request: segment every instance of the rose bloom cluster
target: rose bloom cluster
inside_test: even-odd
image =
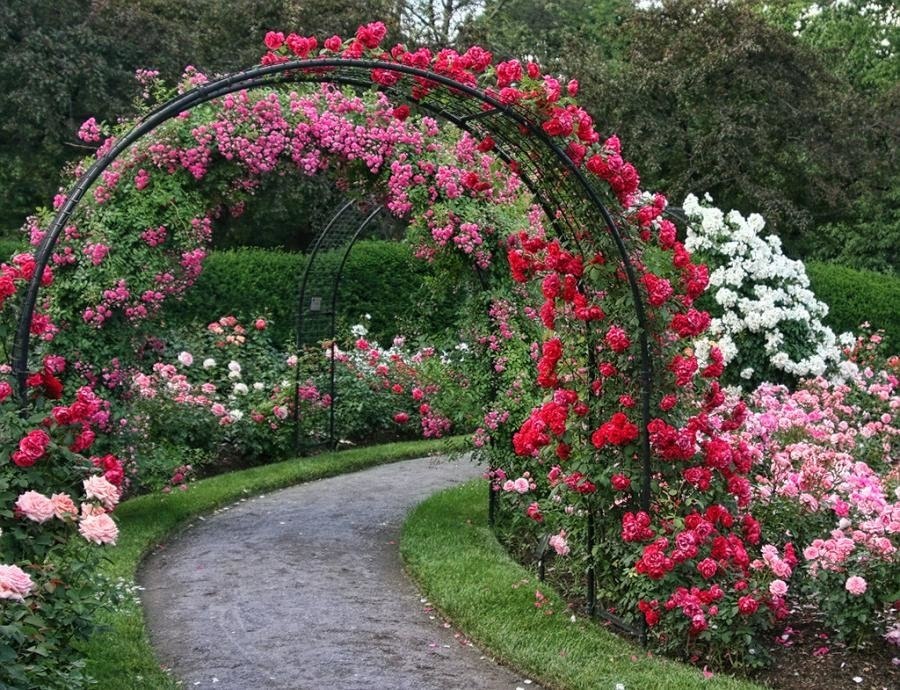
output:
[[[118,529],[111,515],[121,497],[125,474],[121,461],[113,455],[88,456],[99,434],[106,433],[110,427],[109,405],[89,385],[78,389],[71,404],[58,404],[64,396],[62,383],[55,377],[66,369],[67,363],[61,356],[47,356],[42,370],[28,378],[33,399],[58,403],[49,406],[49,413],[33,428],[28,430],[7,450],[10,470],[14,484],[34,487],[20,492],[11,506],[12,518],[3,525],[6,530],[15,524],[28,527],[27,533],[33,537],[46,530],[54,533],[56,542],[63,543],[71,536],[77,534],[83,539],[98,545],[116,544]],[[0,565],[0,598],[21,601],[36,590],[33,576],[27,572],[29,563],[14,565]],[[57,480],[62,466],[70,477],[81,477],[80,493],[73,493]],[[0,386],[2,410],[16,414],[9,394],[12,386],[4,380]],[[72,453],[83,457],[84,463],[74,462]]]
[[[900,550],[900,487],[896,461],[900,431],[900,378],[894,373],[847,361],[840,368],[850,376],[830,381],[820,377],[806,380],[793,392],[782,386],[762,385],[748,398],[753,411],[740,435],[757,449],[753,498],[760,512],[772,514],[765,522],[774,530],[788,530],[801,536],[800,548],[812,596],[838,631],[847,634],[854,626],[843,619],[848,607],[859,608],[856,621],[863,621],[868,636],[897,624],[897,611],[880,605],[891,594]],[[850,602],[835,597],[835,591],[844,590],[852,596]],[[789,525],[778,522],[781,515],[793,515]],[[868,591],[869,599],[860,596]]]
[[[701,360],[705,359],[711,343],[715,344],[744,382],[780,381],[786,374],[793,380],[801,377],[822,375],[837,362],[840,353],[835,334],[821,322],[829,309],[812,293],[803,263],[788,258],[782,253],[779,239],[773,235],[762,237],[765,221],[758,213],[745,218],[736,211],[725,213],[690,194],[682,203],[689,220],[685,245],[689,250],[702,255],[714,269],[710,275],[710,289],[719,311],[710,324],[709,333],[696,344]],[[764,355],[758,364],[755,359],[757,350]]]

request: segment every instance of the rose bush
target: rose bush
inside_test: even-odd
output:
[[[704,360],[712,342],[719,348],[728,367],[727,381],[752,387],[766,381],[773,383],[793,383],[802,377],[823,375],[837,363],[840,351],[834,333],[820,321],[826,316],[828,307],[813,295],[802,262],[789,259],[782,253],[779,239],[773,235],[763,238],[764,219],[757,213],[745,218],[736,211],[725,213],[691,195],[684,200],[683,207],[689,219],[685,247],[703,257],[711,267],[710,294],[714,303],[708,336],[697,341],[698,356]]]
[[[898,627],[896,572],[900,558],[900,474],[896,462],[900,449],[900,369],[871,355],[875,342],[863,337],[846,353],[841,369],[846,373],[846,380],[807,379],[794,391],[767,383],[753,392],[748,401],[753,411],[741,435],[757,452],[754,502],[762,516],[766,534],[776,538],[792,538],[802,557],[797,579],[797,600],[814,603],[838,637],[857,647]]]

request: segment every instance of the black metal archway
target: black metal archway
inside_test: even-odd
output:
[[[586,227],[596,236],[607,232],[624,266],[639,327],[642,430],[641,452],[643,464],[642,504],[649,505],[650,487],[650,447],[646,428],[649,423],[653,381],[653,370],[646,313],[635,271],[626,244],[597,190],[583,172],[541,126],[533,113],[518,105],[506,103],[480,89],[432,71],[379,60],[363,59],[319,58],[255,67],[220,78],[175,97],[148,114],[80,177],[57,212],[36,254],[36,270],[26,292],[13,346],[12,366],[20,401],[25,399],[30,330],[40,285],[40,277],[67,222],[88,189],[113,162],[134,143],[180,113],[235,91],[298,82],[343,84],[371,89],[375,87],[403,101],[411,101],[404,79],[427,85],[414,104],[481,138],[489,136],[495,141],[497,154],[508,163],[515,162],[517,172],[545,210],[559,234],[577,248],[579,235]],[[373,69],[395,75],[399,80],[389,87],[372,81]]]
[[[311,244],[299,291],[296,322],[295,345],[298,353],[306,346],[313,345],[325,340],[329,342],[330,354],[328,368],[329,394],[331,399],[327,425],[327,445],[333,448],[336,444],[336,406],[339,402],[336,388],[336,348],[337,307],[340,283],[348,258],[356,243],[367,229],[371,227],[383,209],[380,205],[350,200],[340,206]],[[300,435],[300,399],[299,390],[300,366],[295,366],[293,419],[294,425],[294,449],[299,452],[302,446]],[[337,250],[341,252],[340,261],[329,270],[320,268],[323,253]]]
[[[328,57],[259,66],[220,78],[175,97],[145,116],[132,130],[120,139],[79,178],[55,216],[36,254],[36,269],[25,294],[14,341],[12,364],[18,398],[25,405],[31,325],[40,287],[40,278],[67,222],[90,187],[111,164],[137,141],[180,113],[236,91],[294,83],[330,83],[384,91],[396,102],[410,102],[480,139],[491,136],[498,156],[512,166],[543,208],[559,236],[582,254],[579,239],[586,230],[619,255],[629,285],[635,316],[638,323],[641,396],[641,453],[642,469],[641,504],[645,510],[649,509],[651,488],[649,426],[653,391],[653,370],[648,323],[640,287],[628,248],[601,196],[584,172],[544,130],[536,115],[520,105],[503,103],[496,95],[436,72],[380,60]],[[373,70],[392,76],[390,85],[373,82]],[[594,609],[592,568],[588,567],[590,609]],[[588,338],[588,355],[591,362],[595,353]],[[588,531],[591,542],[593,522],[589,514]],[[409,96],[417,85],[415,98]]]

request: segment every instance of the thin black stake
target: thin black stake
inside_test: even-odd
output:
[[[587,580],[587,604],[588,614],[591,618],[595,615],[596,607],[596,585],[595,562],[594,549],[595,543],[595,530],[593,506],[589,506],[587,517],[587,529],[586,542],[588,557]]]

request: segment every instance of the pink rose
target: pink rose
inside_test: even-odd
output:
[[[104,477],[95,475],[83,481],[84,490],[87,498],[97,500],[101,502],[106,510],[112,510],[118,502],[120,497],[118,488]]]
[[[845,583],[845,589],[851,594],[855,596],[860,596],[867,590],[867,583],[865,579],[859,576],[850,576]]]
[[[193,364],[193,358],[192,354],[186,351],[182,351],[178,356],[178,360],[183,366],[188,367]]]
[[[256,330],[260,330],[260,331],[265,329],[268,323],[264,320],[266,319],[259,318],[254,322],[254,326]]]
[[[28,595],[33,587],[33,583],[29,575],[24,572],[17,566],[0,564],[0,599],[14,600],[21,601]]]
[[[79,531],[84,538],[89,541],[98,544],[115,544],[118,536],[118,529],[115,523],[110,516],[105,514],[91,515],[82,518],[79,527]]]
[[[771,582],[769,586],[769,592],[774,596],[781,597],[785,596],[788,590],[788,586],[783,580],[777,579]]]
[[[54,513],[57,518],[63,520],[67,518],[77,518],[78,514],[78,508],[70,497],[65,493],[51,495],[51,499],[54,509]]]
[[[518,493],[523,494],[529,491],[529,481],[522,476],[514,481],[514,490]]]
[[[563,529],[559,534],[551,536],[549,540],[549,545],[555,550],[558,555],[564,556],[569,554],[570,548],[566,539],[566,534]]]
[[[19,496],[15,504],[16,509],[22,513],[26,518],[39,523],[43,523],[54,517],[55,511],[53,502],[45,496],[35,491],[28,491]]]

